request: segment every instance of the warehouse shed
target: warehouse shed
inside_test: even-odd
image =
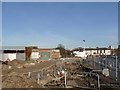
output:
[[[51,59],[56,58],[60,58],[60,51],[55,49],[33,49],[31,55],[31,59],[48,59],[53,58]]]
[[[24,60],[25,60],[25,51],[23,50],[3,50],[2,59],[3,61],[9,59],[11,61],[15,59]]]

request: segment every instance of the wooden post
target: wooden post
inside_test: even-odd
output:
[[[28,72],[28,77],[31,78],[31,72]]]
[[[38,83],[39,85],[40,76],[39,72],[38,75]]]

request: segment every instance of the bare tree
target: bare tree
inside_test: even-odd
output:
[[[60,53],[63,58],[64,56],[65,58],[65,48],[63,44],[58,44],[57,48],[55,48],[60,50]]]

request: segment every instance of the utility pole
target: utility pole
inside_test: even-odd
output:
[[[116,56],[116,82],[117,80],[117,54]]]

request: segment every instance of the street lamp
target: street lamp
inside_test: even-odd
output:
[[[117,80],[117,54],[116,56],[116,82]]]
[[[85,40],[83,40],[84,46],[84,50],[82,51],[85,51]]]

